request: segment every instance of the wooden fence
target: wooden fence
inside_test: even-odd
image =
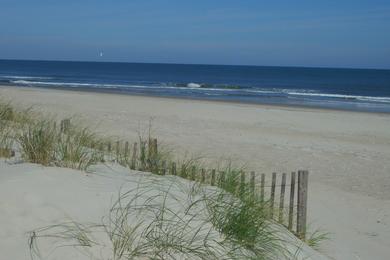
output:
[[[238,195],[248,188],[253,197],[259,200],[259,202],[269,206],[271,216],[274,220],[283,225],[300,238],[304,240],[306,233],[307,215],[308,181],[308,171],[301,170],[296,172],[278,174],[274,172],[269,176],[263,173],[257,173],[253,171],[248,173],[243,171],[239,172],[239,180],[236,182]],[[147,171],[161,175],[175,175],[195,181],[214,186],[218,186],[222,187],[226,177],[226,172],[220,170],[214,169],[197,168],[196,166],[180,165],[173,161],[166,161],[159,156],[157,139],[151,138],[147,141],[134,142],[131,146],[129,142],[122,142],[118,141],[114,143],[108,142],[92,148],[100,150],[109,161],[115,161],[134,170]],[[61,124],[61,130],[65,132],[69,128],[70,122],[64,120]]]

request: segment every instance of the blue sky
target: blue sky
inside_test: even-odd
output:
[[[143,0],[96,0],[92,1],[84,0],[0,0],[0,59],[27,59],[145,62],[217,64],[236,64],[286,66],[390,68],[390,1],[368,0],[279,1],[243,0],[232,1],[202,0],[193,1]],[[99,52],[104,52],[101,58]]]

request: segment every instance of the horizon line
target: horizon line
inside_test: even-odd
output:
[[[357,70],[386,70],[384,71],[390,70],[390,68],[381,68],[375,67],[371,68],[357,67],[344,67],[316,66],[282,65],[258,65],[240,64],[242,65],[234,64],[216,64],[194,63],[186,63],[164,62],[149,62],[127,61],[107,61],[85,60],[65,60],[43,59],[11,59],[5,58],[7,59],[0,58],[0,61],[29,61],[27,62],[33,61],[40,62],[38,61],[47,62],[76,62],[83,63],[81,62],[100,63],[114,63],[137,64],[149,64],[172,65],[187,65],[192,66],[190,65],[203,66],[230,66],[253,67],[265,67],[288,68],[295,68],[318,69],[334,69]]]

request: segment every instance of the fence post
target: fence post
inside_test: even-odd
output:
[[[214,186],[215,184],[215,175],[216,171],[217,170],[213,169],[211,175],[211,186]]]
[[[206,172],[204,168],[202,168],[201,171],[201,183],[205,183],[206,177]]]
[[[265,184],[265,174],[263,174],[265,173],[261,174],[261,185],[260,189],[261,195],[260,193],[261,199],[261,203],[264,203],[264,190],[265,186],[264,188]]]
[[[275,194],[276,178],[276,172],[273,172],[272,175],[271,193],[270,203],[271,203],[270,207],[271,209],[270,215],[271,213],[271,218],[273,218],[274,212],[274,206]]]
[[[145,170],[146,166],[146,142],[144,141],[140,141],[140,163],[141,161],[140,169],[141,171]]]
[[[245,189],[245,172],[242,171],[241,174],[240,179],[239,194],[240,196],[244,195]]]
[[[292,231],[293,223],[293,217],[294,205],[295,187],[295,183],[296,173],[294,172],[291,173],[290,186],[290,194],[289,209],[289,213],[288,228],[291,232]]]
[[[109,141],[107,145],[108,159],[110,162],[112,160],[111,147],[111,142]]]
[[[63,119],[62,121],[61,119],[60,127],[60,131],[63,133],[67,133],[70,128],[70,119]]]
[[[125,148],[124,153],[125,161],[128,162],[129,148],[129,143],[127,140],[125,143]]]
[[[117,162],[121,161],[119,160],[120,146],[120,141],[117,141],[116,144],[116,162]]]
[[[152,157],[150,158],[149,159],[151,163],[151,172],[158,172],[158,147],[157,140],[156,138],[152,140]]]
[[[176,175],[176,163],[174,162],[172,162],[171,167],[171,175]]]
[[[133,170],[137,169],[136,168],[137,156],[138,149],[136,141],[133,146],[133,151],[132,155],[131,166],[130,168]]]
[[[298,171],[298,201],[297,222],[297,233],[299,238],[304,239],[305,239],[306,231],[307,206],[308,182],[308,171]]]
[[[251,172],[250,185],[250,191],[253,198],[254,198],[255,192],[255,172],[253,171]]]
[[[161,175],[166,175],[166,161],[163,161],[162,164]]]
[[[284,207],[284,201],[285,193],[286,177],[286,173],[284,173],[282,174],[281,191],[280,195],[279,212],[279,223],[283,224],[283,219],[284,211],[283,213]]]
[[[220,172],[219,185],[219,187],[224,187],[225,179],[226,179],[226,175],[225,171],[221,171],[223,172]]]

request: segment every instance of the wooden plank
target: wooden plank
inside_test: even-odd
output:
[[[107,144],[108,159],[110,162],[112,160],[112,156],[111,151],[112,150],[111,148],[111,144],[110,140]]]
[[[155,157],[155,160],[158,154],[158,145],[157,138],[153,139],[153,157]]]
[[[252,198],[254,198],[255,192],[255,172],[253,171],[251,172],[250,183],[250,191]]]
[[[146,169],[146,143],[145,141],[141,141],[140,144],[140,170],[142,171]]]
[[[129,150],[129,142],[127,141],[125,142],[124,155],[126,163],[128,162]]]
[[[298,171],[298,202],[297,223],[297,233],[299,238],[304,239],[305,239],[306,232],[306,228],[307,206],[307,198],[308,176],[308,172],[306,171]]]
[[[61,133],[62,133],[66,134],[70,129],[70,119],[63,119],[62,121],[61,119],[60,128]]]
[[[226,178],[226,173],[227,172],[223,171],[221,173],[220,171],[219,186],[220,187],[224,187],[225,182]]]
[[[158,147],[157,140],[156,138],[152,140],[152,148],[153,146],[152,153],[152,158],[150,158],[151,162],[151,171],[154,172],[158,172]]]
[[[167,172],[166,166],[167,168],[166,163],[166,161],[163,161],[162,164],[161,171],[161,175],[166,175],[166,170]]]
[[[202,168],[201,171],[201,183],[205,183],[206,179],[206,172],[204,168]]]
[[[176,175],[177,174],[176,171],[176,163],[174,162],[172,162],[171,167],[171,175]]]
[[[110,140],[107,144],[107,150],[110,154],[112,149],[111,148],[111,143]]]
[[[245,194],[245,184],[246,186],[245,179],[245,172],[242,171],[240,175],[240,179],[239,194],[241,196]]]
[[[146,160],[150,160],[151,156],[152,158],[153,151],[153,147],[152,140],[150,136],[150,134],[148,140],[147,145],[147,149],[146,148],[145,150],[145,154]],[[146,140],[145,142],[145,147],[146,145]],[[146,155],[146,150],[147,150],[147,154]]]
[[[276,179],[276,172],[273,172],[272,175],[271,193],[270,203],[270,207],[271,211],[270,214],[271,218],[273,217],[274,213],[274,207],[275,195]]]
[[[211,175],[211,186],[214,186],[215,184],[215,177],[216,171],[217,170],[213,169]]]
[[[261,182],[260,193],[261,191],[260,197],[261,203],[264,203],[264,192],[265,186],[264,188],[265,184],[265,174],[263,174],[265,173],[261,174]]]
[[[293,225],[293,217],[294,205],[295,187],[295,183],[296,173],[294,172],[291,173],[290,182],[290,194],[289,209],[289,213],[288,228],[291,232],[292,231]]]
[[[286,173],[284,173],[282,174],[281,189],[280,195],[279,210],[279,223],[283,224],[284,208],[284,199],[285,195],[286,177]]]
[[[130,168],[134,170],[136,169],[137,160],[138,144],[135,142],[133,146],[133,151],[132,155],[131,164]]]
[[[116,144],[116,162],[119,162],[120,146],[120,141],[117,141]]]

